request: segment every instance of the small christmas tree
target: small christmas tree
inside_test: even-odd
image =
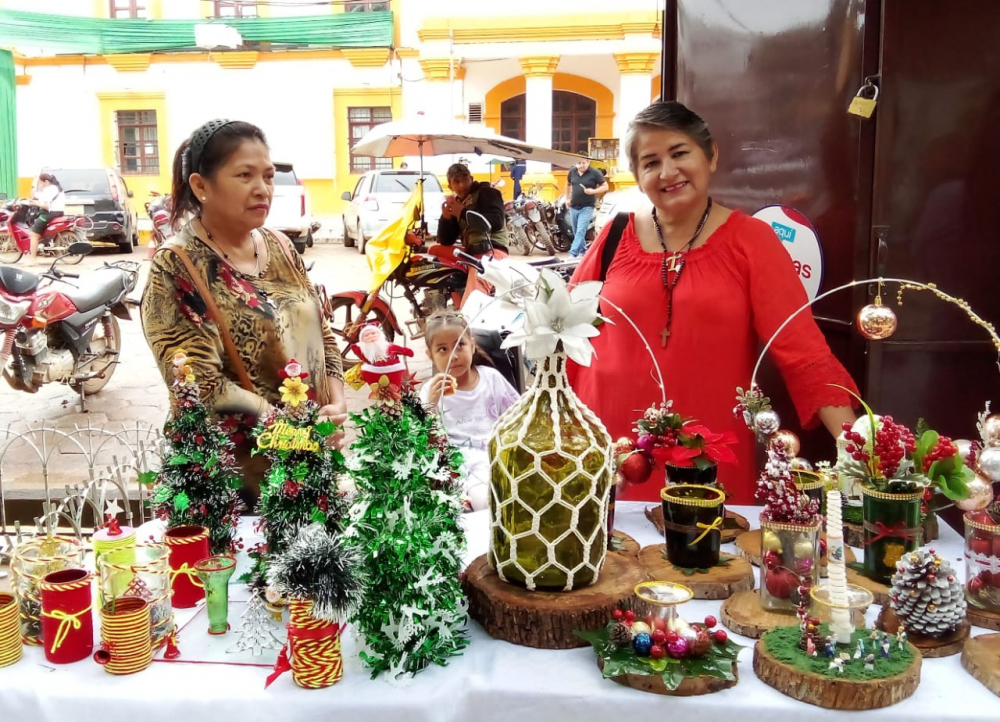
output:
[[[320,523],[332,534],[343,530],[348,506],[346,494],[338,490],[338,477],[345,472],[344,455],[327,443],[338,428],[330,421],[319,421],[319,407],[314,400],[301,365],[293,359],[284,368],[281,390],[282,406],[262,421],[254,431],[258,446],[253,453],[264,453],[270,461],[270,468],[261,484],[261,493],[257,508],[260,518],[259,527],[266,541],[249,551],[256,565],[247,578],[253,586],[263,586],[268,557],[282,553],[288,546],[302,527],[311,523]]]
[[[432,663],[444,665],[469,643],[463,630],[467,616],[458,577],[465,542],[459,522],[462,507],[459,477],[461,455],[448,445],[444,432],[404,381],[404,390],[390,384],[375,389],[376,405],[353,417],[359,432],[349,464],[358,489],[349,536],[364,555],[366,583],[364,603],[351,620],[363,638],[364,648],[360,655],[375,676],[385,671],[392,682],[402,682]]]
[[[890,603],[907,633],[933,637],[938,637],[948,634],[960,626],[966,615],[966,602],[962,585],[955,576],[949,563],[936,554],[933,549],[919,549],[914,552],[905,554],[897,564],[897,572],[893,575],[890,593]]]
[[[756,498],[765,505],[760,517],[762,521],[811,526],[819,521],[820,502],[810,497],[798,489],[792,477],[791,455],[783,443],[775,442],[768,450],[765,468],[757,482]]]
[[[284,643],[277,636],[278,627],[264,605],[260,590],[254,589],[243,613],[236,643],[226,651],[230,653],[235,653],[249,651],[255,656],[259,656],[267,649],[280,650]]]
[[[229,437],[211,418],[207,408],[200,401],[198,386],[184,351],[177,351],[173,360],[175,381],[171,387],[172,403],[172,416],[164,428],[167,445],[160,471],[140,473],[140,483],[155,483],[152,492],[152,503],[155,514],[166,522],[168,527],[198,525],[208,528],[212,554],[226,554],[235,550],[236,542],[234,538],[239,518],[237,491],[241,486]]]

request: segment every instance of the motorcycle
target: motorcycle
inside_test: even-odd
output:
[[[512,251],[516,250],[523,255],[530,255],[535,245],[529,239],[526,230],[530,222],[515,200],[511,200],[504,203],[506,222]]]
[[[172,208],[172,197],[168,194],[162,195],[156,191],[149,191],[153,199],[144,203],[147,214],[152,222],[152,239],[154,246],[158,247],[174,235],[174,230],[170,223],[170,212]]]
[[[0,209],[0,264],[16,264],[24,255],[30,253],[30,226],[29,215],[34,207],[23,201],[7,200]],[[85,230],[94,226],[90,218],[83,216],[64,216],[50,219],[41,235],[38,248],[39,255],[66,257],[66,262],[74,265],[80,262],[83,256],[70,253],[69,248],[77,243],[85,242]]]
[[[528,221],[524,228],[525,233],[530,244],[527,255],[535,248],[546,251],[551,255],[555,255],[556,248],[543,219],[540,203],[536,198],[523,194],[514,202],[515,206]]]
[[[417,232],[407,231],[401,260],[375,292],[347,291],[328,295],[322,287],[318,288],[327,318],[335,335],[344,342],[341,351],[346,355],[351,345],[355,343],[364,323],[375,320],[379,322],[388,340],[392,342],[403,329],[391,307],[391,299],[399,290],[410,304],[412,317],[405,322],[411,339],[422,338],[426,319],[436,311],[448,309],[460,309],[469,293],[478,286],[477,258],[458,250],[454,251],[454,258],[443,258],[426,253],[425,238]],[[468,210],[466,217],[471,229],[490,228],[489,223],[482,215]]]
[[[568,252],[572,246],[574,235],[570,215],[570,206],[566,196],[562,195],[557,199],[555,207],[558,233],[553,236],[557,249],[561,252]],[[591,218],[585,237],[587,246],[591,244],[596,237],[595,223],[596,213]]]
[[[131,319],[128,306],[138,304],[125,298],[136,286],[140,264],[133,261],[118,261],[81,275],[62,271],[57,266],[65,258],[87,255],[94,249],[87,241],[69,245],[67,255],[55,259],[47,271],[37,274],[9,266],[0,266],[0,368],[7,383],[16,390],[34,393],[48,383],[65,383],[78,392],[84,411],[86,396],[97,393],[108,383],[118,363],[121,343],[118,319]]]

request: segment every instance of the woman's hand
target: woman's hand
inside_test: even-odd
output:
[[[328,445],[332,445],[337,449],[343,451],[344,435],[345,437],[344,425],[348,419],[346,400],[341,400],[334,403],[323,406],[319,409],[319,421],[329,421],[333,423],[337,426],[336,430],[327,440]]]
[[[455,388],[455,379],[450,375],[443,373],[439,373],[426,382],[429,390],[428,397],[428,403],[435,407],[440,401],[442,395],[447,395],[454,392]]]

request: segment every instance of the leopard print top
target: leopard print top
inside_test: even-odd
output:
[[[142,300],[141,313],[145,335],[167,385],[173,382],[172,359],[175,352],[184,348],[197,379],[202,400],[226,426],[246,428],[268,405],[280,402],[281,371],[292,357],[304,366],[317,403],[328,403],[327,376],[342,378],[342,361],[333,333],[319,315],[320,301],[297,252],[286,253],[282,243],[269,231],[261,231],[268,250],[268,264],[261,279],[237,273],[196,236],[189,223],[168,245],[183,247],[207,283],[252,382],[254,393],[242,388],[228,358],[217,327],[178,256],[162,251],[154,255]]]

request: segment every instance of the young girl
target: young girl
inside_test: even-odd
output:
[[[489,469],[487,445],[494,423],[520,396],[500,373],[489,365],[484,356],[478,351],[473,337],[463,317],[456,312],[439,312],[428,319],[425,328],[426,353],[434,365],[434,376],[422,386],[420,394],[422,400],[440,412],[450,442],[463,453],[464,493],[473,511],[487,508],[489,499]]]

